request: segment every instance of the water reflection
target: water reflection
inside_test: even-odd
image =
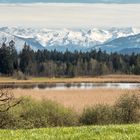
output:
[[[109,89],[113,88],[118,89],[131,89],[140,88],[140,83],[46,83],[42,84],[12,84],[0,85],[0,88],[10,88],[17,89],[15,88],[26,89],[37,89],[54,90],[60,90],[77,89],[87,89],[104,88]]]

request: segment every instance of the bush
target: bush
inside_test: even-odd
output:
[[[23,98],[21,103],[13,108],[6,112],[1,112],[0,115],[0,128],[10,129],[14,129],[25,128],[25,129],[30,128],[55,127],[53,126],[72,126],[81,124],[82,125],[94,125],[115,124],[121,124],[136,123],[140,121],[140,100],[138,96],[134,94],[126,94],[121,96],[115,104],[114,106],[104,105],[97,105],[85,109],[80,117],[74,112],[71,110],[60,105],[60,104],[50,101],[46,100],[40,101],[36,101],[29,98],[24,99]]]
[[[14,120],[13,115],[8,112],[1,112],[0,115],[0,129],[8,129],[13,128],[14,124]]]
[[[62,126],[72,126],[77,124],[78,122],[78,118],[76,114],[77,113],[75,113],[69,109],[66,108],[58,104],[51,101],[45,101],[47,100],[41,101],[34,101],[30,99],[24,99],[24,102],[19,106],[21,107],[16,108],[16,114],[18,114],[17,125],[18,128],[38,128],[45,127]]]
[[[127,123],[125,124],[131,123],[135,123],[140,121],[140,101],[139,97],[135,94],[125,94],[121,96],[118,100],[114,106],[114,118],[115,116],[114,120],[118,123]]]
[[[80,123],[88,125],[98,124],[102,125],[100,124],[110,124],[112,120],[111,117],[112,119],[112,107],[111,107],[107,105],[97,105],[91,108],[88,108],[83,111],[83,113],[80,118]]]
[[[28,80],[29,79],[23,72],[19,71],[15,71],[13,75],[13,79],[14,78],[18,80]]]
[[[123,124],[136,123],[140,121],[140,101],[139,97],[135,94],[124,94],[126,95],[122,95],[117,101],[114,106],[102,105],[97,105],[91,108],[88,108],[84,110],[80,118],[80,123],[88,125],[99,124]]]

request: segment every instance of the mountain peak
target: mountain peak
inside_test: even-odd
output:
[[[126,37],[140,33],[140,28],[93,28],[89,30],[83,29],[76,30],[66,29],[57,29],[37,28],[32,28],[14,27],[4,27],[0,28],[0,37],[1,43],[3,38],[7,38],[7,41],[11,40],[10,39],[15,41],[17,46],[16,47],[18,46],[18,50],[22,50],[24,42],[27,42],[32,48],[36,50],[39,49],[47,49],[51,50],[55,49],[59,51],[59,49],[62,51],[67,49],[70,50],[76,50],[80,50],[93,48],[95,46],[104,44],[114,40],[122,37]]]

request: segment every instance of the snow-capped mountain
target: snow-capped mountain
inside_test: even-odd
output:
[[[43,49],[53,50],[55,49],[59,51],[64,51],[67,49],[71,51],[78,50],[88,51],[89,50],[93,48],[100,48],[106,50],[110,49],[112,51],[118,50],[114,47],[114,43],[115,45],[116,43],[117,38],[121,44],[122,45],[117,44],[118,47],[123,49],[128,46],[126,44],[123,46],[124,42],[133,39],[133,44],[138,42],[138,38],[135,42],[134,39],[130,36],[134,36],[140,33],[140,28],[103,28],[97,29],[99,28],[95,28],[88,30],[84,29],[80,30],[60,29],[56,29],[38,28],[33,28],[9,27],[2,27],[4,28],[0,28],[0,43],[4,42],[8,43],[11,39],[15,41],[17,50],[20,51],[23,47],[25,42],[31,46],[34,50]],[[109,49],[104,49],[107,48]]]
[[[131,51],[135,50],[133,51],[140,49],[140,34],[135,34],[137,35],[133,35],[126,37],[122,37],[118,38],[106,43],[99,45],[96,46],[96,48],[101,48],[99,49],[106,50],[108,52],[115,52],[113,51],[119,52],[123,51],[123,54],[126,50],[126,52],[131,50]]]

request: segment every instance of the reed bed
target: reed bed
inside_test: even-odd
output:
[[[81,112],[84,108],[92,106],[98,104],[106,104],[113,105],[118,98],[123,94],[128,93],[133,94],[135,93],[140,95],[140,90],[138,89],[117,89],[101,89],[83,90],[78,90],[80,89],[72,90],[52,90],[34,89],[13,89],[13,92],[16,97],[26,96],[30,96],[32,98],[37,100],[48,99],[59,103],[65,106],[65,107],[69,107],[73,109],[78,112]]]

